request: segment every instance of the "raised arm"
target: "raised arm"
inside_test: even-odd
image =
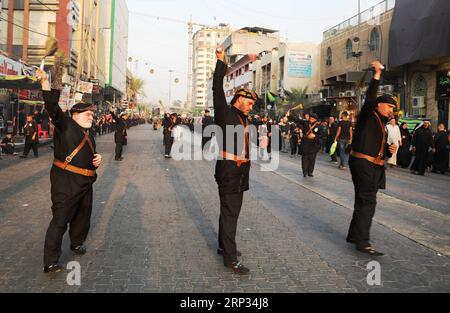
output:
[[[52,120],[52,122],[55,126],[55,127],[59,128],[63,127],[66,117],[64,113],[59,106],[60,91],[55,89],[51,89],[51,87],[46,74],[43,70],[39,69],[36,72],[36,76],[40,78],[41,86],[46,109],[48,113]]]
[[[371,81],[366,93],[366,98],[363,106],[361,109],[361,113],[368,113],[374,111],[376,106],[376,101],[378,89],[380,82],[382,71],[383,65],[378,61],[374,61],[371,65],[375,72],[373,79]]]
[[[215,123],[221,127],[225,127],[225,115],[227,108],[227,104],[225,95],[223,87],[223,80],[226,74],[227,68],[224,51],[220,49],[216,50],[217,61],[213,79],[213,93],[214,113]]]

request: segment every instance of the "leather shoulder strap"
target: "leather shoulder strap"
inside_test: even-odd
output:
[[[384,127],[380,117],[378,115],[374,110],[374,115],[375,115],[379,123],[380,129],[381,127],[382,135],[382,140],[380,150],[378,155],[378,159],[379,158],[383,157],[384,153],[385,146],[386,142],[386,128]]]

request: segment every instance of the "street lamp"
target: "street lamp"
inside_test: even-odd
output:
[[[171,93],[172,77],[172,73],[174,72],[173,70],[169,70],[169,99],[168,103],[170,108],[171,102]]]

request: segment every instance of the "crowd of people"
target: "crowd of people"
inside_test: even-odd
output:
[[[14,156],[18,156],[17,147],[17,138],[23,136],[24,148],[20,158],[27,158],[30,151],[33,151],[34,157],[38,157],[39,138],[46,137],[53,137],[54,126],[50,117],[46,109],[42,108],[26,115],[22,109],[19,113],[19,117],[17,123],[18,127],[14,126],[9,128],[2,129],[2,134],[0,142],[0,159],[2,159],[2,155]],[[111,112],[104,112],[95,113],[92,129],[94,136],[99,136],[115,132],[117,128],[117,120],[114,119]],[[139,125],[147,122],[144,118],[137,116],[131,116],[126,123],[126,128]]]
[[[289,111],[279,118],[270,118],[268,114],[253,114],[249,115],[250,124],[254,125],[257,130],[257,137],[258,153],[262,160],[270,160],[272,152],[272,127],[277,127],[279,136],[279,145],[278,150],[282,153],[289,154],[291,158],[302,157],[303,173],[305,177],[313,176],[314,164],[317,152],[322,152],[330,155],[330,163],[335,163],[341,171],[347,169],[355,125],[355,122],[350,119],[350,114],[344,110],[339,117],[332,116],[319,119],[315,113],[305,113],[302,117]],[[410,168],[412,173],[418,175],[424,175],[426,171],[444,174],[448,171],[450,146],[450,133],[446,129],[444,124],[439,124],[436,133],[432,133],[430,121],[426,120],[418,125],[412,130],[408,129],[408,125],[403,121],[399,126],[398,119],[392,117],[386,126],[388,144],[396,143],[399,147],[399,151],[387,160],[386,167],[391,168],[397,167],[404,168]],[[194,118],[190,117],[183,118],[176,113],[165,113],[161,122],[164,136],[163,143],[165,147],[165,157],[170,159],[170,150],[177,132],[176,125],[187,125],[193,132],[194,124]],[[214,124],[214,119],[210,116],[210,111],[206,110],[201,122],[203,130],[208,126]],[[202,148],[212,138],[205,136],[202,140]],[[308,134],[310,127],[315,134]],[[152,122],[157,123],[157,119]]]
[[[265,144],[260,144],[260,148],[265,149],[270,156],[270,140],[266,141],[267,135],[271,135],[270,129],[275,126],[279,128],[280,139],[279,152],[290,154],[291,158],[299,157],[305,154],[305,143],[308,139],[307,136],[308,128],[311,124],[311,118],[317,125],[318,131],[315,150],[330,154],[330,162],[335,163],[341,171],[347,169],[355,123],[349,119],[349,112],[342,112],[339,118],[333,116],[319,120],[315,114],[304,114],[303,118],[298,118],[289,112],[279,119],[271,119],[266,115],[262,116],[254,115],[250,117],[251,123],[258,126],[259,137]],[[399,125],[397,118],[392,118],[386,126],[388,144],[396,143],[399,147],[399,151],[387,160],[387,166],[391,168],[395,167],[408,168],[416,175],[424,175],[426,171],[444,174],[448,171],[450,146],[450,132],[446,129],[444,124],[439,124],[435,133],[431,132],[431,123],[427,120],[419,124],[412,130],[408,129],[408,125],[404,122]]]

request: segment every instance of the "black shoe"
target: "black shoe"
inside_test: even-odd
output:
[[[307,176],[307,174],[303,174],[303,177],[306,178]]]
[[[217,254],[222,255],[223,255],[223,250],[222,248],[218,248],[217,250]],[[237,255],[238,257],[242,256],[241,252],[239,251],[237,251]]]
[[[27,156],[23,155],[21,155],[20,158],[27,158]]]
[[[363,253],[368,254],[372,256],[383,256],[384,254],[375,250],[370,246],[362,248],[361,247],[357,247],[357,250]]]
[[[121,156],[120,158],[116,158],[115,161],[122,161],[123,159]]]
[[[308,174],[309,177],[314,177],[314,175],[312,174]]]
[[[238,262],[232,262],[230,265],[226,266],[232,268],[235,274],[241,275],[245,275],[250,274],[250,270],[241,264],[240,261],[236,261]]]
[[[44,273],[54,273],[61,272],[65,269],[63,267],[56,264],[52,264],[49,266],[45,266],[44,269]]]
[[[71,247],[71,251],[72,250],[74,254],[78,255],[82,255],[86,254],[87,250],[86,249],[82,244],[81,246],[73,247]]]

